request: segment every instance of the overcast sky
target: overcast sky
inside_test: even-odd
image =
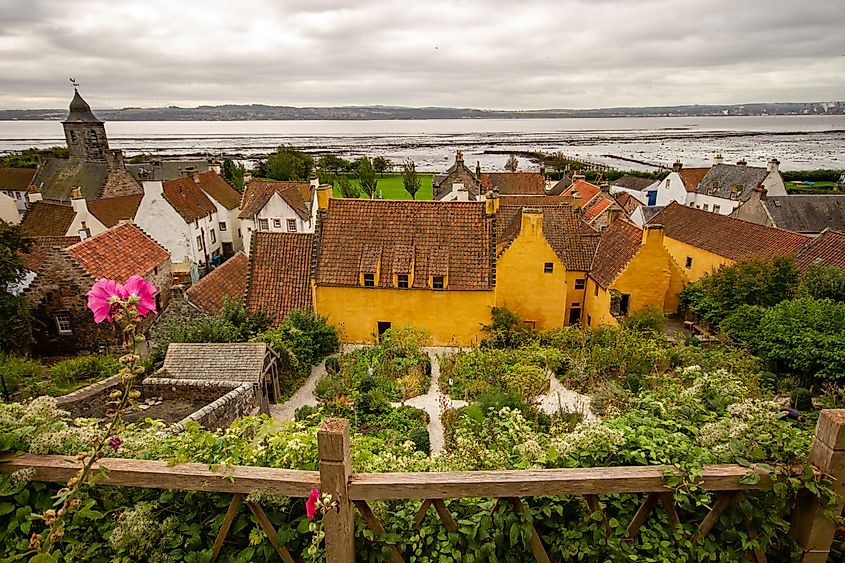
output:
[[[582,108],[766,101],[824,101],[845,99],[845,33],[842,0],[604,0],[484,1],[372,0],[0,0],[0,108],[65,108],[72,93],[68,77],[77,78],[83,94],[94,108],[235,103],[260,103],[303,106],[360,105],[452,106],[499,109]]]

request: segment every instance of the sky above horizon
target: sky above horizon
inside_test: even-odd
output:
[[[841,3],[830,0],[707,0],[540,0],[536,1],[468,0],[413,2],[398,0],[343,1],[339,0],[166,0],[0,0],[0,109],[66,108],[73,92],[68,77],[78,80],[81,93],[94,108],[184,106],[257,103],[300,106],[381,105],[468,107],[494,109],[582,108],[793,101],[832,101],[845,99],[845,41]]]

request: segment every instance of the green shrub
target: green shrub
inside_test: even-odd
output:
[[[8,355],[0,355],[0,376],[5,384],[6,392],[11,395],[15,394],[24,387],[31,385],[36,385],[45,379],[45,369],[39,362],[23,357]]]
[[[721,322],[720,329],[734,342],[745,345],[754,350],[759,344],[759,338],[760,322],[768,309],[757,305],[748,305],[742,304],[733,311]]]
[[[115,375],[120,369],[120,364],[116,358],[109,356],[90,355],[64,360],[54,365],[51,369],[51,375],[54,382],[62,385],[83,382],[94,382]]]
[[[338,358],[335,356],[331,356],[326,359],[325,365],[327,373],[332,374],[337,374],[340,370],[340,366]]]
[[[799,387],[794,390],[791,397],[791,403],[796,410],[804,412],[808,412],[814,410],[813,400],[811,392],[807,388]]]
[[[239,330],[226,319],[219,316],[210,316],[202,315],[191,319],[174,318],[167,320],[152,331],[151,338],[154,344],[150,357],[152,363],[156,364],[163,361],[170,343],[211,343],[234,342],[238,341]]]
[[[809,296],[818,299],[830,299],[841,302],[845,302],[845,270],[833,266],[819,265],[811,265],[803,276],[803,285],[802,289],[806,291]]]
[[[549,376],[544,369],[537,366],[518,364],[503,374],[502,379],[502,383],[505,391],[515,394],[523,399],[524,401],[529,402],[548,389],[549,380]]]
[[[489,337],[481,341],[481,347],[504,348],[516,348],[527,345],[537,340],[537,333],[520,319],[517,314],[503,307],[492,307],[491,312],[491,324],[481,327],[485,333],[489,334]]]
[[[320,411],[319,406],[311,405],[304,405],[295,410],[295,421],[306,421],[312,416]]]
[[[411,430],[410,435],[410,439],[414,444],[416,451],[422,452],[426,455],[430,455],[431,452],[430,437],[428,430],[423,427],[418,427]]]
[[[665,319],[664,313],[655,307],[651,306],[640,310],[627,317],[623,322],[623,326],[628,329],[640,332],[653,333],[661,333]]]

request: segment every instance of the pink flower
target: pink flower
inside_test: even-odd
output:
[[[312,518],[316,515],[317,509],[317,502],[319,498],[320,494],[320,489],[312,489],[309,496],[308,500],[306,502],[306,513],[308,518]]]
[[[107,444],[115,451],[117,451],[122,444],[122,440],[118,437],[117,436],[113,436],[108,440]]]
[[[88,307],[93,312],[95,322],[99,324],[104,320],[113,321],[118,301],[127,298],[127,293],[123,286],[112,280],[102,278],[97,280],[88,293]]]
[[[145,317],[149,312],[156,313],[156,306],[154,296],[157,290],[155,286],[145,279],[137,275],[133,275],[128,278],[123,286],[127,294],[127,298],[134,302],[139,317]]]

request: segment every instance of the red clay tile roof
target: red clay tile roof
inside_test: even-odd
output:
[[[239,206],[242,195],[223,178],[213,171],[208,171],[199,174],[199,187],[209,196],[215,200],[228,210],[236,209]]]
[[[500,206],[497,216],[498,244],[500,247],[500,255],[505,251],[521,231],[523,208],[534,209],[543,213],[543,233],[546,239],[566,268],[571,271],[589,271],[599,238],[594,231],[581,221],[571,206],[548,206],[532,207]]]
[[[679,175],[684,185],[685,189],[689,193],[694,193],[697,187],[709,171],[710,167],[705,167],[701,168],[681,168]]]
[[[137,211],[144,194],[137,194],[92,200],[87,202],[87,206],[89,210],[105,227],[109,228],[116,225],[122,220],[127,219],[134,220]]]
[[[0,189],[16,191],[26,191],[31,184],[33,179],[36,175],[37,169],[23,168],[0,167]]]
[[[249,271],[249,260],[242,251],[237,253],[189,288],[186,293],[189,301],[201,310],[215,315],[223,308],[226,298],[239,302],[243,299]]]
[[[799,270],[804,271],[811,266],[818,264],[832,266],[845,270],[845,232],[832,229],[827,229],[812,239],[799,251],[796,257],[796,264]]]
[[[621,192],[614,195],[615,199],[617,203],[626,213],[630,215],[635,209],[643,204],[630,194],[626,192]]]
[[[266,205],[274,193],[278,193],[281,198],[303,219],[308,219],[310,215],[303,193],[310,193],[311,187],[309,183],[295,182],[280,182],[252,181],[246,186],[240,206],[240,218],[251,219]]]
[[[581,205],[585,205],[602,192],[600,187],[580,179],[578,179],[568,188],[561,195],[574,197],[576,193],[580,196]]]
[[[274,325],[280,324],[288,312],[295,309],[308,310],[312,309],[311,276],[312,253],[314,242],[314,234],[308,233],[259,232],[253,233],[248,279],[246,291],[246,306],[249,313],[263,312],[269,317]]]
[[[573,200],[569,197],[560,195],[500,195],[500,205],[516,206],[563,205],[571,205]]]
[[[393,283],[394,265],[398,262],[397,255],[413,255],[413,288],[428,288],[429,276],[448,272],[447,290],[490,290],[492,277],[491,221],[485,217],[485,202],[463,201],[443,202],[439,201],[360,200],[354,199],[332,198],[321,226],[319,260],[317,271],[317,284],[358,286],[362,263],[374,253],[380,257],[380,278],[376,284],[382,287],[391,287]]]
[[[589,223],[592,223],[597,218],[614,203],[614,200],[608,196],[598,196],[595,200],[583,214],[583,219]]]
[[[482,184],[484,191],[495,189],[501,194],[512,195],[545,195],[545,179],[542,174],[535,172],[505,172],[503,173],[481,173],[480,180]]]
[[[31,238],[31,243],[30,252],[22,255],[26,269],[33,271],[38,271],[45,258],[49,249],[66,248],[81,241],[78,236],[40,236]]]
[[[54,202],[36,201],[29,207],[22,220],[21,227],[26,234],[33,237],[38,236],[65,236],[73,221],[76,214],[71,206]]]
[[[632,223],[624,219],[620,219],[611,223],[601,235],[596,252],[594,261],[589,275],[603,288],[607,289],[641,248],[642,244],[642,230]]]
[[[793,255],[809,240],[806,236],[775,228],[763,226],[734,218],[693,208],[673,202],[651,219],[648,224],[664,224],[666,236],[730,259],[738,261],[750,258],[763,258],[780,255]]]
[[[186,223],[191,223],[197,219],[204,218],[216,211],[216,207],[201,189],[198,183],[191,177],[184,177],[163,182],[163,195],[166,200],[182,217]]]
[[[132,275],[145,276],[171,257],[168,252],[134,224],[124,223],[66,248],[66,252],[73,258],[88,272],[95,277],[113,279],[121,283]]]

